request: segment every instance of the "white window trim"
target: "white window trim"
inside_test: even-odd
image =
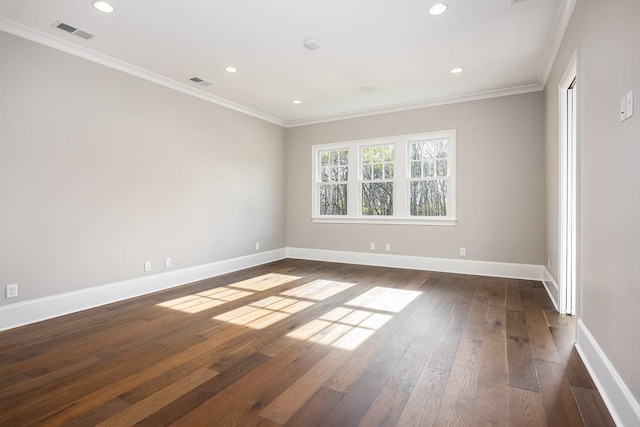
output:
[[[345,223],[378,224],[429,225],[455,226],[457,221],[456,211],[456,129],[369,139],[312,145],[312,213],[311,220],[315,223]],[[407,196],[409,183],[409,159],[407,153],[409,141],[421,139],[437,139],[440,138],[449,138],[449,201],[447,217],[421,217],[408,215],[410,202]],[[395,144],[394,180],[394,215],[384,216],[360,215],[360,163],[359,154],[361,146],[380,145],[381,144]],[[349,166],[347,190],[347,215],[319,215],[319,209],[318,190],[319,152],[327,150],[334,150],[346,147],[349,151]]]

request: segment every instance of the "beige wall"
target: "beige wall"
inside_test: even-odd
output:
[[[285,247],[285,210],[284,129],[280,127],[55,50],[0,32],[0,285],[19,283],[20,298],[9,300],[0,297],[0,305],[81,289],[144,275],[143,262],[152,261],[153,273],[164,272],[164,257],[172,257],[174,269],[255,253],[254,243],[260,242],[262,251]]]
[[[637,0],[621,0],[610,2],[579,0],[569,28],[545,91],[546,101],[547,218],[546,251],[548,256],[557,259],[558,212],[558,127],[557,86],[573,52],[578,51],[578,69],[580,116],[580,175],[579,290],[579,316],[636,398],[640,400],[640,365],[637,360],[640,349],[640,311],[637,306],[640,299],[640,281],[638,274],[638,264],[640,257],[640,109],[625,123],[619,121],[619,99],[631,89],[635,91],[636,107],[640,106],[640,27],[638,23],[640,4]],[[557,267],[552,271],[557,280]]]
[[[504,262],[542,264],[544,248],[544,198],[543,93],[533,93],[380,115],[291,128],[287,130],[287,242],[290,247],[368,252],[370,242],[376,242],[377,252],[384,252],[384,243],[392,243],[392,254],[450,258],[458,258],[459,247],[467,248],[467,259]],[[455,227],[431,226],[348,224],[320,224],[311,222],[311,146],[315,144],[440,130],[457,129],[457,223]]]

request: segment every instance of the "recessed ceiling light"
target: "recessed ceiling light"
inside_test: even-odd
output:
[[[302,102],[303,101],[299,100],[295,99],[297,100],[292,100],[292,103],[295,104],[301,104]]]
[[[105,1],[94,1],[93,4],[94,8],[95,8],[100,11],[106,13],[111,13],[115,10],[114,9],[112,5]]]
[[[229,73],[235,73],[239,70],[238,69],[232,66],[228,66],[224,68],[225,71]]]
[[[447,4],[442,3],[438,3],[434,5],[429,9],[429,13],[432,15],[440,15],[444,13],[448,8]]]
[[[463,72],[464,70],[464,68],[460,67],[456,67],[452,69],[449,71],[453,74],[458,74]]]
[[[322,46],[322,42],[320,40],[314,39],[309,39],[304,41],[304,45],[307,49],[314,50],[315,50],[321,47]]]
[[[360,88],[361,91],[366,92],[370,92],[375,90],[375,87],[371,86],[364,86]]]

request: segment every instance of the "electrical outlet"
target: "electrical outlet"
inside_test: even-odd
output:
[[[12,298],[16,298],[18,295],[18,284],[8,284],[10,285],[6,285],[6,297],[7,299]]]
[[[170,268],[172,265],[172,259],[170,258],[166,258],[165,261],[165,268]]]
[[[391,244],[389,243],[388,242],[385,246],[385,250],[387,251],[391,251]]]
[[[260,248],[260,243],[256,243],[255,246],[255,250],[259,250]]]
[[[376,248],[376,247],[375,243],[370,243],[370,250],[375,250]]]
[[[551,258],[548,258],[547,261],[547,268],[550,269],[551,267]]]
[[[460,256],[466,256],[466,248],[460,248],[459,253]]]
[[[152,262],[148,261],[144,263],[144,271],[147,272],[151,271],[151,263]]]

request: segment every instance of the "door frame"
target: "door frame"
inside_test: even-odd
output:
[[[559,238],[558,271],[559,311],[563,314],[578,315],[577,289],[579,285],[579,247],[578,243],[579,199],[579,145],[580,137],[579,114],[580,110],[579,97],[579,85],[577,65],[577,50],[572,57],[559,84],[560,116],[560,133],[559,146],[560,150],[559,167],[560,186],[559,190]]]

